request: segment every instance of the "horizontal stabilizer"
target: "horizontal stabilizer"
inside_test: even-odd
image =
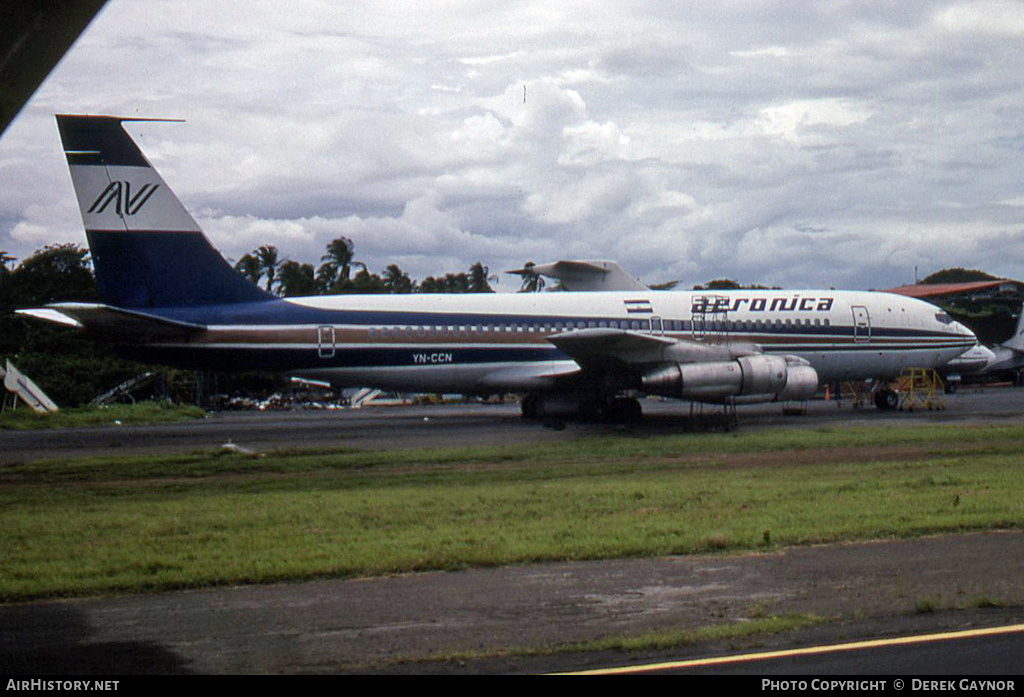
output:
[[[69,326],[77,327],[115,341],[129,339],[133,342],[180,340],[207,329],[204,325],[171,320],[139,311],[92,303],[54,303],[45,308],[18,310],[18,313]]]
[[[79,329],[83,329],[83,325],[72,317],[56,310],[48,308],[33,308],[29,309],[22,309],[16,310],[16,313],[47,321],[69,327]]]

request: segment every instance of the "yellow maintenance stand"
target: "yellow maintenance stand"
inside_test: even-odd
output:
[[[914,411],[915,409],[940,410],[945,410],[945,385],[937,372],[931,369],[911,368],[904,371],[893,385],[899,396],[898,410]]]

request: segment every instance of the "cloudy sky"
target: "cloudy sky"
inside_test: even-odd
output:
[[[720,277],[787,287],[886,288],[953,265],[1024,279],[1024,1],[696,0],[687,1],[307,0],[111,0],[0,139],[0,248],[21,258],[48,243],[85,240],[52,114],[60,112],[183,118],[185,123],[131,123],[129,130],[225,256],[233,260],[262,244],[275,244],[287,258],[318,263],[327,241],[343,235],[355,240],[356,256],[374,272],[396,262],[415,278],[463,270],[480,260],[494,272],[562,258],[614,259],[648,284],[679,279],[687,286]],[[497,288],[514,291],[518,279],[505,275]]]

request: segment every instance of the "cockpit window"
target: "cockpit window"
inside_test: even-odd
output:
[[[936,313],[935,317],[940,323],[947,324],[952,324],[954,321],[950,315],[945,312]]]

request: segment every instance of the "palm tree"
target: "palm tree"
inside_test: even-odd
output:
[[[358,265],[362,267],[349,281],[345,282],[344,289],[341,291],[347,293],[368,294],[378,294],[387,292],[385,286],[385,280],[378,275],[370,273],[364,264],[357,262],[353,262],[353,266]]]
[[[262,271],[259,260],[252,254],[246,254],[236,263],[234,268],[253,283],[258,284],[259,280],[262,275]]]
[[[0,250],[0,278],[4,278],[12,273],[7,266],[8,262],[14,261],[17,259],[10,255],[4,250]]]
[[[411,293],[414,289],[414,284],[407,273],[403,272],[396,264],[390,264],[384,272],[384,287],[388,293]]]
[[[255,251],[255,255],[259,263],[260,268],[267,275],[266,286],[267,291],[272,291],[277,275],[277,271],[281,264],[278,251],[276,247],[271,245],[265,245],[260,247]]]
[[[419,286],[418,292],[425,293],[468,293],[470,281],[468,274],[464,273],[455,274],[449,273],[442,278],[436,278],[432,276],[425,278]]]
[[[312,264],[303,264],[289,260],[282,263],[278,271],[278,289],[281,295],[287,297],[316,295],[317,291],[317,284],[314,276],[315,272]]]
[[[497,280],[497,276],[493,276],[489,275],[489,268],[480,262],[477,262],[470,267],[469,284],[469,292],[474,293],[492,293],[495,292],[488,281]]]
[[[335,239],[327,245],[327,252],[320,260],[324,262],[320,267],[317,274],[318,278],[327,290],[339,290],[349,281],[354,257],[354,245],[351,239],[340,237]]]
[[[534,262],[530,261],[524,265],[522,271],[518,273],[524,278],[519,292],[538,292],[544,290],[545,282],[541,275],[533,271],[535,266]]]

